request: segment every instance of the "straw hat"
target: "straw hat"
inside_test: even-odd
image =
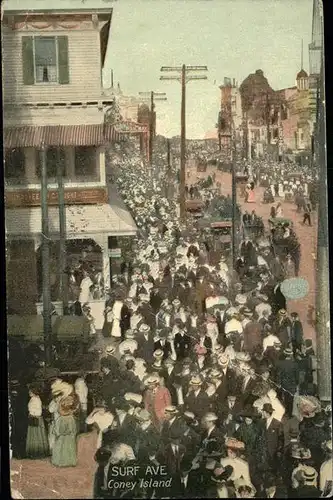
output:
[[[108,354],[113,354],[115,351],[116,350],[114,346],[112,345],[107,345],[105,349],[105,352]]]
[[[198,376],[196,375],[194,376],[190,379],[189,384],[195,386],[201,386],[203,382],[202,383],[202,379]]]
[[[178,411],[176,407],[174,406],[167,406],[164,411],[166,413],[170,415],[174,415],[178,414]]]
[[[207,421],[208,422],[214,422],[218,420],[218,418],[216,414],[211,412],[210,412],[206,414],[205,414],[203,418],[203,420]]]
[[[248,482],[242,477],[234,481],[235,488],[237,493],[239,493],[240,489],[246,488],[250,490],[249,493],[252,496],[250,497],[254,497],[256,493],[256,490],[254,486],[249,482]]]
[[[148,325],[144,323],[142,324],[141,324],[139,328],[139,332],[144,333],[146,333],[150,331],[150,329],[149,325]]]
[[[308,449],[304,448],[300,446],[295,446],[292,451],[292,458],[304,460],[310,459],[311,457],[311,451]]]
[[[229,357],[227,355],[223,354],[221,354],[218,358],[218,363],[223,367],[227,367],[229,363]]]
[[[142,401],[142,395],[134,393],[129,392],[124,395],[124,399],[129,402],[132,403],[132,402],[137,404],[140,405]]]
[[[160,381],[158,376],[156,375],[149,375],[145,380],[145,384],[148,385],[154,385],[159,383]]]
[[[280,309],[278,312],[279,315],[285,317],[283,316],[287,316],[287,311],[284,309]]]
[[[142,422],[146,422],[151,420],[151,418],[150,414],[147,410],[143,409],[136,414],[136,418]]]
[[[317,471],[312,467],[308,466],[303,466],[302,470],[302,474],[304,481],[306,484],[307,485],[316,485],[316,483],[318,475]]]
[[[158,360],[163,358],[164,354],[162,350],[160,349],[159,349],[155,351],[154,350],[153,357]]]
[[[130,340],[132,340],[136,337],[135,336],[133,331],[129,329],[129,330],[126,331],[125,335],[125,339]]]

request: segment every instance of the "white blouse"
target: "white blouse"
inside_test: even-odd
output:
[[[41,417],[42,415],[42,405],[41,400],[39,396],[32,396],[28,404],[28,411],[30,416],[37,417]]]

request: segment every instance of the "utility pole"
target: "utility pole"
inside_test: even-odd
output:
[[[152,175],[153,167],[153,141],[155,133],[154,126],[154,121],[155,101],[167,101],[166,93],[150,91],[151,92],[139,92],[139,95],[147,99],[150,99],[150,106],[149,129],[149,141],[148,145],[149,157],[150,172]]]
[[[166,75],[159,76],[161,80],[178,80],[181,84],[181,132],[180,155],[180,183],[179,187],[180,209],[180,218],[183,223],[185,221],[186,213],[185,184],[186,186],[186,82],[193,80],[206,80],[208,76],[199,74],[197,75],[190,73],[200,71],[208,71],[207,66],[188,66],[184,65],[177,67],[170,67],[164,66],[161,68],[161,72],[175,72],[179,74],[177,75],[164,76]]]
[[[236,158],[236,145],[235,128],[232,120],[231,140],[232,156],[232,261],[233,269],[235,269],[236,257],[236,230],[237,208],[237,202],[236,179],[236,171],[237,167]]]
[[[318,234],[317,245],[316,293],[316,332],[317,348],[318,370],[318,386],[319,398],[323,404],[331,403],[331,380],[330,317],[329,274],[329,252],[327,186],[326,147],[325,91],[325,73],[323,44],[322,43],[321,70],[320,79],[318,83],[317,117],[316,130],[316,160],[319,176]]]
[[[171,141],[168,137],[167,142],[167,182],[168,184],[167,191],[168,196],[169,200],[172,196],[173,198],[172,179],[172,173],[171,154]]]
[[[42,276],[43,298],[43,327],[44,339],[45,359],[46,365],[51,365],[51,339],[52,335],[51,306],[50,279],[50,245],[49,230],[48,207],[48,180],[47,167],[46,148],[43,143],[41,151],[41,205],[42,227]]]
[[[68,314],[68,293],[66,275],[65,271],[66,265],[66,214],[63,178],[64,174],[64,165],[60,158],[59,149],[57,149],[57,171],[58,193],[59,222],[59,297],[63,304],[63,315]]]

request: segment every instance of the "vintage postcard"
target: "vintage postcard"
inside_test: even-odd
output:
[[[2,37],[7,308],[10,465],[11,497],[28,499],[195,498],[315,498],[332,496],[332,449],[330,327],[323,10],[322,0],[7,0],[1,4]]]

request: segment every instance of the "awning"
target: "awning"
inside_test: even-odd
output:
[[[22,147],[40,147],[43,143],[47,146],[52,146],[56,147],[65,146],[99,146],[105,144],[114,142],[118,140],[120,135],[111,124],[105,124],[92,125],[31,126],[9,127],[4,129],[4,147],[10,149]]]
[[[66,206],[66,237],[69,239],[78,239],[84,235],[107,234],[110,236],[131,236],[136,234],[137,228],[133,219],[127,209],[122,207],[115,198],[110,200],[113,204],[89,205],[74,205]],[[8,238],[19,237],[28,238],[34,235],[40,235],[42,231],[41,207],[31,207],[29,208],[15,208],[6,210],[6,226]],[[59,212],[58,207],[52,207],[49,207],[49,226],[50,236],[54,236],[59,235]]]
[[[7,315],[7,332],[9,337],[13,337],[17,336],[24,337],[24,339],[36,342],[43,342],[44,336],[43,315],[27,315],[23,316],[13,315]],[[52,332],[58,341],[65,340],[73,340],[77,339],[88,340],[89,336],[89,323],[86,317],[68,316],[63,317],[53,316],[51,317],[52,325]]]

